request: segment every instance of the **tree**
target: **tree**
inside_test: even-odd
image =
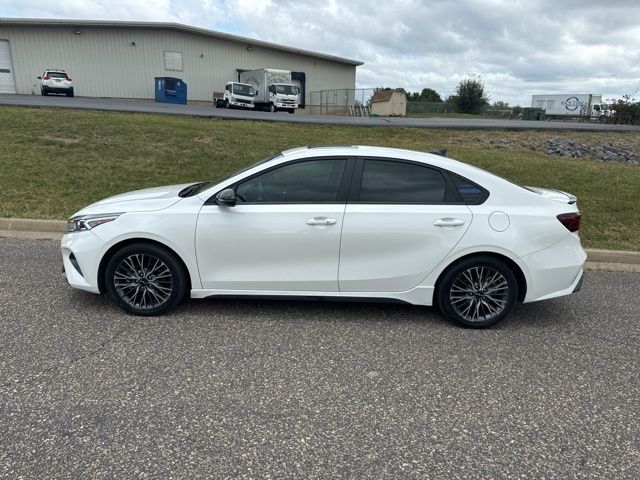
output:
[[[440,96],[434,89],[428,88],[424,88],[420,94],[421,98],[422,96],[422,101],[435,102],[442,102],[442,98]]]
[[[510,108],[508,103],[503,101],[497,101],[492,104],[492,108],[497,110],[502,109],[506,109]]]
[[[420,93],[416,92],[409,92],[407,95],[407,100],[410,102],[437,102],[439,103],[443,101],[439,94],[433,89],[429,88],[424,88]]]
[[[452,98],[455,102],[458,111],[462,113],[479,114],[489,105],[489,97],[485,92],[483,82],[478,78],[469,78],[462,80],[456,89],[456,93]]]

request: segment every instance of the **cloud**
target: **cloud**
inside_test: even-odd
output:
[[[173,21],[234,33],[268,41],[360,60],[366,63],[356,71],[358,87],[393,86],[417,92],[427,86],[436,89],[443,97],[453,93],[460,80],[471,75],[480,75],[493,99],[528,105],[531,94],[558,92],[604,93],[607,99],[635,91],[640,84],[640,3],[633,0],[555,0],[461,0],[454,2],[442,0],[393,0],[378,3],[361,0],[339,1],[249,0],[67,0],[60,2],[37,0],[4,0],[0,8],[0,15],[20,17],[74,18]]]

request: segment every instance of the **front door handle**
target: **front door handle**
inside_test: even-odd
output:
[[[337,223],[337,220],[333,218],[325,217],[315,217],[308,219],[306,222],[307,225],[315,226],[316,225],[332,225]]]
[[[460,219],[447,217],[448,218],[442,218],[434,221],[432,225],[439,227],[453,227],[460,226],[464,225],[465,221]]]

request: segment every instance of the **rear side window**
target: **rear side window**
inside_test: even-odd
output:
[[[410,163],[382,160],[364,160],[359,200],[362,203],[373,203],[420,204],[441,203],[445,202],[446,192],[446,182],[441,172],[435,169]]]
[[[239,184],[236,189],[236,195],[239,203],[331,203],[337,201],[338,193],[346,163],[346,159],[323,159],[321,160],[311,160],[288,164],[259,175]]]

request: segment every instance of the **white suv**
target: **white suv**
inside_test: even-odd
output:
[[[56,93],[65,94],[70,97],[74,97],[74,89],[72,80],[64,70],[56,69],[46,69],[42,76],[36,77],[41,80],[41,93],[44,97],[50,93]]]

